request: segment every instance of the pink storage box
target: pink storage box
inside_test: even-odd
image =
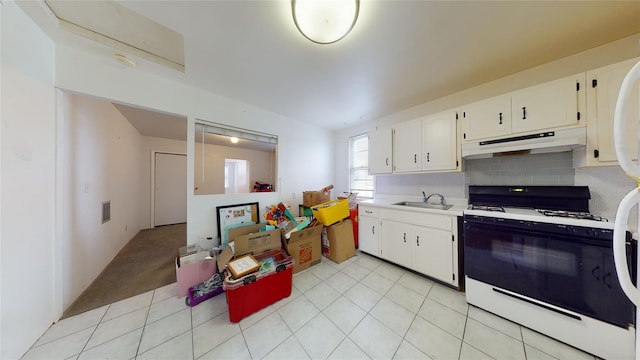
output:
[[[176,276],[178,287],[178,297],[183,297],[188,295],[188,289],[211,278],[217,271],[216,261],[214,259],[208,260],[201,260],[190,264],[178,266],[178,258],[176,258]]]

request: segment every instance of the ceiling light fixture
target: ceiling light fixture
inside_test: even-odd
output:
[[[320,44],[330,44],[338,41],[345,37],[353,28],[358,17],[360,0],[292,0],[292,13],[295,24],[299,31],[308,39],[313,42]]]
[[[238,143],[238,141],[239,141],[237,137],[231,137],[230,139],[231,143],[235,143],[234,144]]]

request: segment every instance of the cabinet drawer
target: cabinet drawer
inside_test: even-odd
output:
[[[406,211],[386,209],[380,209],[380,216],[384,224],[384,220],[390,220],[398,222],[439,229],[450,231],[452,231],[452,216],[441,215],[419,212]]]
[[[379,216],[379,213],[380,209],[376,207],[359,205],[358,208],[358,216],[377,217]]]

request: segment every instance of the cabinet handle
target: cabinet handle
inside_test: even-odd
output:
[[[522,119],[525,120],[526,118],[526,107],[522,107],[523,115]]]
[[[388,160],[389,160],[388,157],[385,159],[385,163],[387,167],[389,165]]]
[[[426,158],[427,162],[430,162],[430,154],[428,151],[427,154]]]
[[[403,234],[403,239],[406,244],[406,233]]]
[[[417,163],[417,154],[414,154],[414,163]]]
[[[375,225],[373,225],[372,228],[372,234],[375,235]]]
[[[420,246],[419,241],[419,236],[417,236],[417,246]]]
[[[503,123],[502,112],[500,112],[499,115],[499,124],[502,125]]]
[[[365,209],[365,213],[370,214],[374,213],[372,212],[374,211],[366,210]]]

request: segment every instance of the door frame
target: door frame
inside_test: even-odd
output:
[[[178,155],[187,157],[188,162],[188,158],[186,153],[167,151],[153,150],[152,148],[150,163],[151,163],[150,170],[151,172],[150,177],[151,181],[150,194],[150,228],[155,228],[155,184],[156,186],[155,170],[156,166],[155,165],[156,154],[161,154]],[[184,175],[187,177],[188,173]],[[187,209],[188,212],[188,206]]]

